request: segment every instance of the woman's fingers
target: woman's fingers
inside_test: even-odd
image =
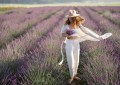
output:
[[[101,37],[98,39],[103,40],[103,38]]]
[[[69,36],[66,38],[71,39],[76,39],[78,37],[76,36]]]

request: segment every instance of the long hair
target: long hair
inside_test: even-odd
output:
[[[79,16],[74,16],[76,17],[71,17],[73,23],[74,21],[78,27],[79,25],[84,23],[85,21],[85,19],[83,17]],[[65,22],[65,25],[69,24],[67,25],[71,24],[70,19],[69,21],[69,17]]]

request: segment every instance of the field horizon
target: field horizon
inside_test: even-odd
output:
[[[98,3],[94,2],[73,2],[69,3],[60,3],[46,4],[39,4],[35,3],[31,4],[16,4],[12,3],[8,4],[0,3],[0,6],[3,7],[14,7],[12,6],[17,7],[36,7],[49,6],[120,6],[120,2],[96,2]]]

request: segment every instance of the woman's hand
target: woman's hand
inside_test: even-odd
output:
[[[69,35],[66,33],[62,33],[63,38],[64,37],[68,37]]]
[[[69,36],[66,38],[71,39],[76,39],[78,37],[76,36],[67,35]]]
[[[76,39],[78,37],[76,36],[72,36],[65,33],[62,33],[63,38],[64,37],[67,37],[67,39]]]
[[[99,37],[99,40],[103,40],[103,38],[101,37]]]

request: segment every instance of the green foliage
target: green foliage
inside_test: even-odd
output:
[[[56,85],[56,82],[53,76],[52,77],[52,72],[46,71],[41,72],[43,71],[41,70],[36,69],[38,68],[34,68],[34,70],[30,71],[26,74],[26,78],[30,80],[28,81],[24,81],[26,82],[31,84],[32,85]],[[31,82],[32,83],[30,83],[30,82]]]

